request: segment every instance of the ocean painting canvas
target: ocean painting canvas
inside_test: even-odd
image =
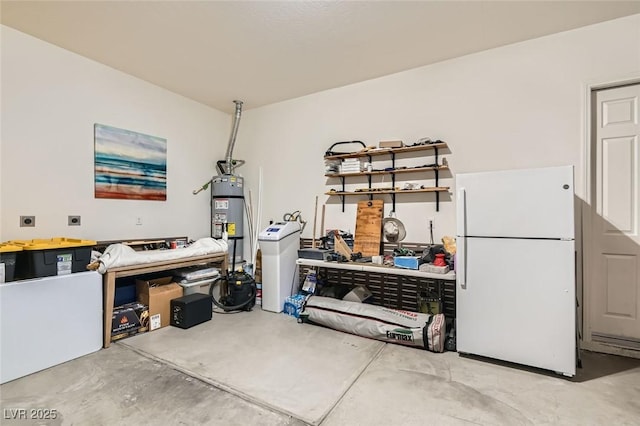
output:
[[[150,200],[166,200],[167,160],[166,162],[167,140],[161,138],[95,123],[94,127],[95,137],[95,198]]]

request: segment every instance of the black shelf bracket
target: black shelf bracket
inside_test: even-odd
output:
[[[438,166],[439,168],[438,157],[438,148],[434,146],[435,167],[434,171],[435,177],[435,186],[439,188],[439,173]],[[438,190],[436,193],[436,212],[439,212],[440,192]]]
[[[438,187],[439,187],[439,173],[438,152],[438,148],[436,147],[434,148],[435,160],[435,166],[434,170],[435,176],[435,186]]]
[[[345,195],[341,195],[340,198],[341,198],[342,210],[343,214],[345,211],[345,200],[346,196]],[[345,177],[343,176],[341,176],[341,180],[342,190],[343,194],[345,191]]]
[[[396,196],[395,192],[391,194],[392,202],[392,212],[395,212],[396,208]],[[392,190],[395,191],[396,178],[396,174],[395,173],[391,173],[392,183]],[[391,152],[392,170],[396,171],[395,170],[396,166],[395,165],[395,153]]]
[[[370,192],[372,188],[372,175],[369,173],[367,174],[368,182],[368,186]],[[372,166],[372,156],[370,155],[367,156],[368,162],[368,164]],[[370,199],[368,200],[373,200],[373,195],[374,194],[370,193],[368,198]],[[369,167],[368,169],[367,167],[367,172],[369,172]]]

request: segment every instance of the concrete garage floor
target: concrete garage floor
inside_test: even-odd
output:
[[[119,424],[166,425],[191,424],[234,425],[467,425],[603,425],[638,425],[640,421],[640,360],[583,352],[583,367],[574,378],[568,379],[544,371],[450,353],[437,354],[363,338],[308,324],[298,325],[293,317],[256,310],[248,313],[214,314],[213,320],[187,330],[170,327],[122,340],[109,348],[0,386],[3,425],[38,424],[111,425]],[[10,408],[40,408],[57,410],[57,419],[43,422],[10,420]]]

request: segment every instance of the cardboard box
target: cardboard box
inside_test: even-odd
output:
[[[183,296],[183,288],[178,284],[174,282],[172,277],[162,277],[162,278],[147,280],[136,280],[136,290],[138,300],[149,307],[149,330],[151,331],[163,327],[168,326],[170,322],[170,300]]]
[[[364,286],[357,286],[344,296],[342,300],[354,302],[359,302],[361,303],[373,295],[370,290]]]
[[[116,340],[146,331],[148,330],[149,316],[148,307],[141,303],[135,302],[119,306],[114,308],[112,319],[111,341]]]
[[[379,143],[379,147],[382,148],[400,148],[404,146],[404,144],[402,140],[387,140],[385,141],[380,141]]]
[[[420,256],[394,256],[394,266],[400,268],[418,270],[422,260]]]

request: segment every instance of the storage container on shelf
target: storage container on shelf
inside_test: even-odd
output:
[[[14,280],[15,274],[15,268],[17,257],[18,252],[22,251],[22,247],[14,244],[4,243],[0,243],[0,282],[9,282]],[[1,273],[3,269],[4,273]]]
[[[49,239],[15,240],[8,243],[22,248],[16,259],[16,277],[21,279],[36,278],[55,275],[61,275],[86,271],[91,259],[91,250],[97,243],[96,241],[59,237]]]
[[[193,266],[195,267],[183,268],[174,272],[177,281],[183,288],[184,295],[194,294],[196,293],[209,294],[210,285],[220,276],[219,268],[211,267]]]
[[[183,288],[183,294],[186,295],[198,293],[205,294],[209,294],[211,284],[218,278],[216,277],[214,278],[207,279],[196,281],[182,281],[177,283]]]

